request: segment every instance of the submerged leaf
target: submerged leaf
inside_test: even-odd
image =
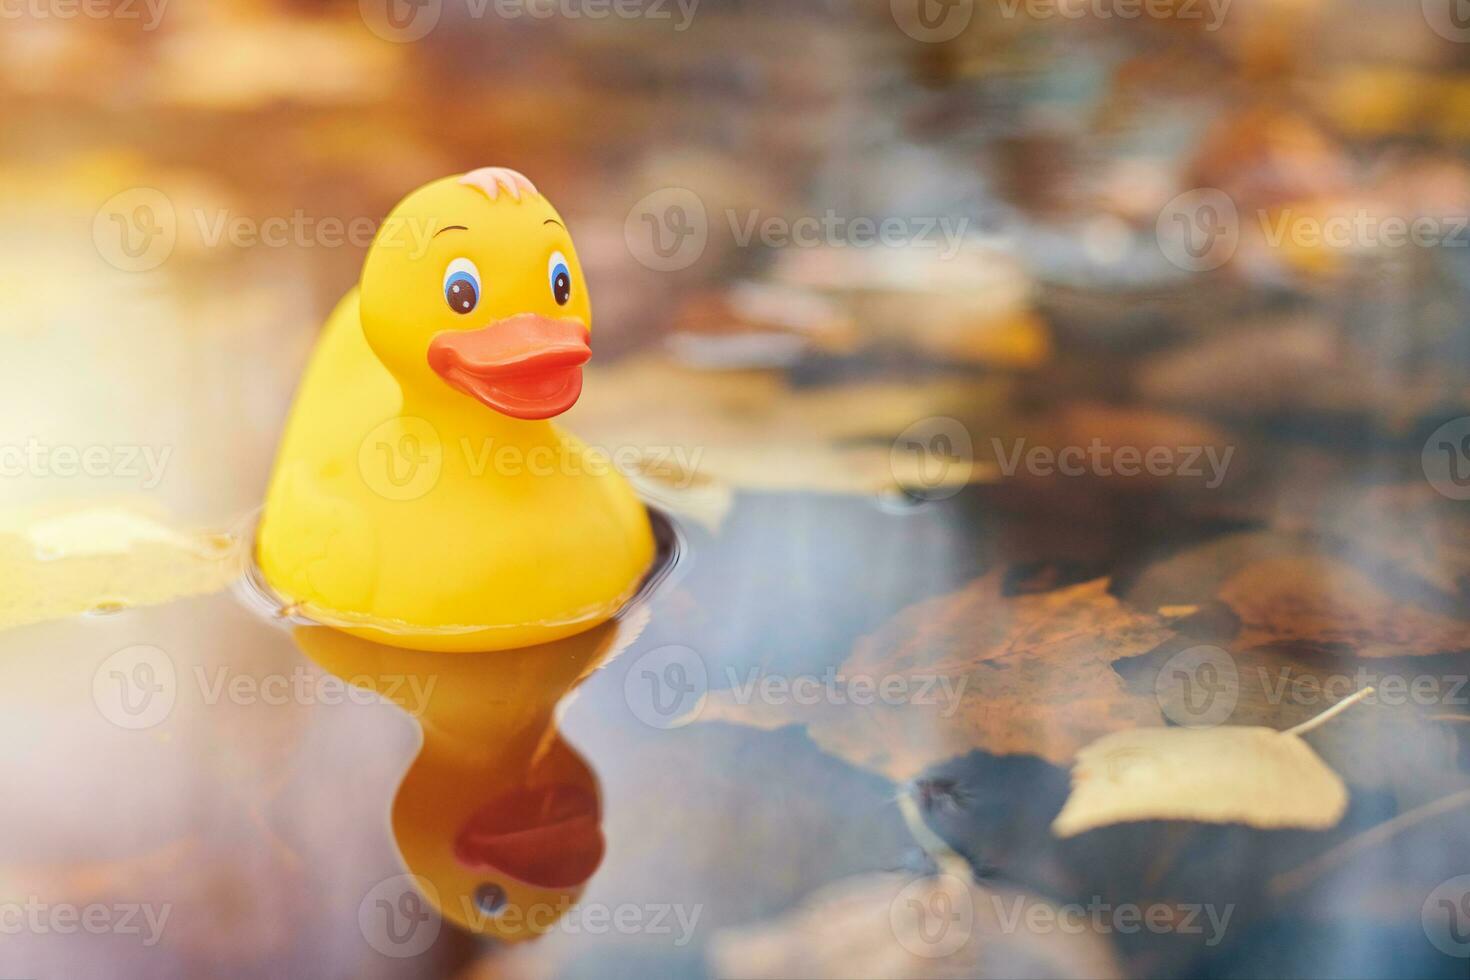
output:
[[[813,739],[827,751],[896,779],[912,778],[934,763],[976,748],[997,754],[1027,753],[1064,765],[1087,742],[1111,731],[1164,723],[1156,699],[1130,692],[1111,665],[1115,661],[1147,652],[1173,634],[1162,618],[1125,607],[1109,594],[1105,577],[1052,591],[1011,597],[1003,594],[1004,576],[999,569],[959,591],[911,606],[859,644],[837,671],[840,698],[808,706],[763,702],[754,692],[735,690],[711,697],[701,718],[739,721],[763,727],[805,722]],[[856,695],[859,682],[872,693],[861,702]]]
[[[1470,650],[1470,624],[1399,599],[1380,588],[1369,575],[1345,563],[1317,555],[1267,557],[1246,566],[1222,584],[1219,595],[1242,620],[1241,645],[1253,645],[1287,641],[1350,645],[1357,656],[1374,657],[1435,654]]]

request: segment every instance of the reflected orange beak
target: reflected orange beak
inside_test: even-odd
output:
[[[568,410],[577,401],[582,389],[582,367],[591,357],[588,329],[579,322],[523,313],[474,330],[442,332],[434,337],[428,348],[428,364],[447,384],[510,417],[530,420],[551,418]]]
[[[599,865],[605,849],[600,824],[600,806],[594,791],[565,782],[546,786],[515,789],[487,803],[470,816],[458,832],[453,847],[457,862],[470,870],[503,874],[540,888],[570,888],[588,881]]]

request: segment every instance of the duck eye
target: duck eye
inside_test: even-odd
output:
[[[474,903],[479,911],[487,915],[497,915],[505,908],[507,897],[505,890],[497,884],[491,883],[481,883],[475,890],[473,897]]]
[[[569,269],[566,259],[561,252],[557,251],[551,255],[548,266],[548,271],[551,289],[554,298],[559,305],[565,305],[569,300],[571,293],[571,283]]]
[[[481,288],[478,270],[472,261],[464,258],[456,258],[446,268],[444,279],[444,293],[447,304],[455,313],[466,314],[474,310],[480,296]]]

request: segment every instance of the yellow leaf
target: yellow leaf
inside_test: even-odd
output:
[[[184,596],[205,594],[222,590],[237,577],[241,565],[237,540],[226,534],[179,532],[137,507],[116,503],[45,508],[0,514],[0,629],[70,617],[81,613],[157,604]]]
[[[1339,823],[1349,799],[1344,783],[1297,734],[1252,726],[1231,726],[1211,729],[1147,728],[1107,734],[1079,752],[1072,776],[1072,793],[1051,828],[1058,837],[1070,837],[1102,826],[1143,820],[1185,820],[1214,823],[1241,823],[1264,829],[1283,828],[1326,829]]]

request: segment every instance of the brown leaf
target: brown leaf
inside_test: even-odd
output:
[[[734,720],[766,727],[805,722],[812,738],[827,751],[896,779],[913,778],[934,762],[978,748],[996,754],[1027,753],[1065,765],[1080,747],[1108,732],[1164,723],[1155,698],[1129,692],[1111,663],[1149,651],[1173,634],[1162,618],[1125,607],[1109,594],[1105,577],[1045,593],[1008,597],[1002,594],[1003,575],[999,569],[959,591],[912,605],[860,643],[836,673],[847,681],[838,691],[854,692],[859,677],[879,691],[894,678],[901,679],[908,698],[873,697],[863,705],[854,697],[810,707],[763,703],[736,690],[711,697],[700,718]]]
[[[1266,557],[1239,570],[1222,584],[1219,595],[1241,619],[1242,629],[1238,642],[1246,646],[1286,641],[1349,645],[1356,656],[1377,657],[1432,654],[1470,650],[1470,623],[1440,614],[1399,599],[1384,591],[1365,573],[1345,563],[1320,555]]]

